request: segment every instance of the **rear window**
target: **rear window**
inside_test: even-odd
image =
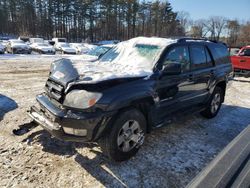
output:
[[[221,64],[230,63],[229,55],[229,51],[227,50],[226,46],[222,45],[211,45],[213,46],[209,46],[209,48],[211,52],[216,63],[217,64]]]

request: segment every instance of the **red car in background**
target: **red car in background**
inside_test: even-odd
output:
[[[250,46],[246,46],[242,48],[241,48],[238,54],[231,56],[231,62],[232,62],[235,74],[244,75],[242,76],[250,77]]]

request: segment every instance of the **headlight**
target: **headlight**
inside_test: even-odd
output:
[[[100,93],[93,92],[89,92],[85,90],[74,90],[67,94],[65,99],[63,105],[66,106],[74,108],[82,109],[86,109],[96,104],[98,101],[102,96],[102,94]]]

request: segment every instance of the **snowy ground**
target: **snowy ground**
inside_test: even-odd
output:
[[[175,123],[157,130],[148,135],[144,145],[137,155],[129,161],[118,164],[112,163],[103,156],[98,146],[91,144],[84,144],[63,142],[51,137],[47,132],[38,127],[27,134],[19,137],[12,134],[12,130],[19,126],[31,122],[26,113],[30,106],[35,103],[35,95],[43,91],[44,84],[47,77],[51,61],[61,57],[61,55],[52,56],[42,55],[32,55],[28,56],[22,55],[0,55],[0,176],[0,187],[114,187],[184,187],[199,172],[236,136],[250,123],[250,79],[242,78],[235,78],[231,87],[227,90],[226,100],[220,112],[217,117],[211,120],[204,119],[198,115],[187,116],[184,121]]]

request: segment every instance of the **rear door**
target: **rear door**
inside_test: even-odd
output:
[[[191,65],[191,72],[189,76],[191,82],[192,79],[193,83],[193,88],[195,95],[192,100],[190,104],[202,104],[208,97],[209,91],[209,87],[213,80],[215,79],[214,76],[215,71],[214,62],[213,62],[209,51],[205,45],[195,43],[197,44],[194,44],[190,45]]]

